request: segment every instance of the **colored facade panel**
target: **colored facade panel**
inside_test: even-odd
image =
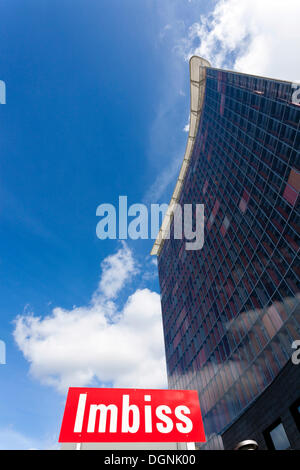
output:
[[[282,82],[207,68],[204,104],[192,155],[179,200],[180,204],[205,204],[205,242],[202,250],[188,251],[184,248],[185,240],[165,239],[158,262],[169,387],[177,389],[198,389],[208,443],[205,448],[222,448],[221,435],[273,381],[290,358],[292,341],[300,337],[299,238],[299,157],[300,135],[299,126],[300,108],[291,103],[291,84]]]

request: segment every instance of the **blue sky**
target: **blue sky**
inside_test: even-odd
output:
[[[1,246],[0,259],[0,308],[1,316],[0,337],[7,345],[7,364],[0,368],[1,391],[0,410],[0,448],[20,446],[27,448],[51,445],[57,438],[64,402],[64,394],[59,395],[55,388],[43,384],[29,375],[29,365],[13,339],[14,319],[25,311],[45,318],[56,305],[70,310],[74,305],[86,305],[98,283],[101,260],[118,250],[118,241],[101,241],[96,236],[96,207],[105,201],[117,205],[118,195],[127,195],[129,203],[141,202],[160,171],[183,152],[186,136],[182,130],[187,121],[189,109],[188,98],[181,93],[188,93],[188,66],[173,49],[174,45],[169,38],[160,36],[167,21],[157,1],[48,1],[32,0],[1,2],[0,60],[0,74],[7,87],[6,105],[0,108],[1,148],[0,187]],[[153,241],[129,242],[142,271],[150,271],[150,276],[143,280],[141,275],[119,294],[120,305],[135,288],[149,288],[159,293],[155,267],[148,257]],[[170,184],[158,202],[168,202],[172,188]],[[173,76],[180,72],[180,82]]]
[[[1,396],[0,405],[0,448],[52,448],[56,444],[64,405],[66,384],[76,376],[81,383],[120,385],[134,380],[134,351],[128,353],[128,372],[125,376],[115,362],[109,363],[112,353],[108,348],[90,350],[85,359],[74,357],[74,371],[70,371],[70,359],[63,367],[55,363],[58,345],[66,344],[66,358],[72,354],[70,343],[86,315],[93,320],[101,342],[105,343],[97,318],[107,318],[112,305],[112,329],[109,321],[103,328],[112,338],[131,337],[130,324],[138,325],[136,332],[142,336],[148,321],[160,328],[157,268],[149,256],[153,240],[129,241],[126,246],[115,240],[100,241],[96,236],[96,207],[103,202],[117,205],[119,195],[127,195],[129,204],[145,201],[167,203],[170,198],[184,151],[187,135],[183,130],[189,119],[189,73],[187,59],[192,52],[205,53],[210,61],[253,73],[265,72],[266,62],[270,75],[276,76],[276,63],[272,53],[282,12],[273,12],[274,24],[257,23],[257,32],[245,21],[245,31],[237,30],[231,37],[226,26],[239,23],[227,13],[235,11],[238,18],[248,18],[250,12],[261,18],[260,10],[246,0],[242,11],[235,0],[226,0],[227,10],[217,10],[219,2],[194,0],[26,0],[2,0],[0,4],[0,80],[5,81],[7,89],[6,105],[0,105],[0,339],[5,341],[7,349],[7,365],[0,365]],[[271,34],[263,66],[256,54],[255,41],[269,27]],[[88,379],[82,374],[94,353],[104,355],[109,370],[93,365]],[[153,349],[151,344],[145,346],[144,354],[153,353],[153,368],[163,364],[161,340]],[[216,53],[220,38],[212,20],[222,25],[224,48]],[[290,60],[290,70],[285,69],[286,78],[296,81],[298,70]],[[63,326],[72,321],[69,336],[64,337],[57,326],[59,320]],[[289,31],[282,31],[281,37],[294,47]],[[155,385],[162,386],[165,373],[163,369]],[[21,315],[19,330],[16,338],[16,318]],[[144,313],[145,299],[151,308]],[[75,367],[82,359],[82,370]],[[152,306],[156,316],[152,319]]]

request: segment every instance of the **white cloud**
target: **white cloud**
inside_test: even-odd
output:
[[[189,122],[184,126],[183,131],[188,133],[189,131]]]
[[[162,39],[165,37],[166,33],[168,30],[172,29],[172,26],[170,24],[166,24],[162,30],[159,34],[159,38]]]
[[[89,305],[66,310],[60,307],[54,308],[51,314],[42,318],[31,313],[17,316],[14,337],[18,346],[30,364],[30,374],[44,384],[53,386],[63,394],[69,386],[84,386],[94,384],[121,387],[144,387],[163,388],[167,387],[166,376],[160,298],[158,294],[147,289],[137,290],[128,298],[123,308],[119,310],[114,299],[117,293],[136,271],[136,264],[128,247],[124,244],[117,253],[106,258],[101,265],[102,273],[97,291],[95,292]],[[115,278],[119,271],[120,279]]]
[[[115,298],[116,296],[123,287],[129,276],[135,275],[137,271],[136,264],[133,258],[132,253],[123,241],[122,248],[115,254],[107,257],[101,264],[102,273],[98,289],[94,295],[94,300],[103,295],[108,298]]]
[[[29,437],[16,430],[13,427],[9,426],[8,427],[0,428],[0,450],[45,450],[43,449],[52,450],[58,450],[60,446],[57,442],[57,436],[52,436],[51,438],[39,439]]]
[[[158,262],[156,257],[152,257],[151,262],[153,265],[157,267],[158,266]]]
[[[182,161],[182,156],[175,158],[170,162],[168,167],[163,170],[161,170],[156,178],[153,183],[146,192],[144,199],[145,203],[153,204],[158,202],[168,188],[172,183],[175,185],[177,176],[178,176],[180,168]]]
[[[300,64],[298,58],[298,53],[300,34],[299,26],[300,4],[298,0],[244,0],[219,0],[216,4],[214,10],[208,15],[202,15],[199,21],[195,22],[189,29],[188,37],[181,42],[180,47],[186,58],[194,54],[202,56],[210,61],[213,67],[228,68],[247,73],[295,81],[300,78]]]

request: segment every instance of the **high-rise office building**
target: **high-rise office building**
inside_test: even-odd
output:
[[[191,108],[189,137],[183,163],[170,205],[151,253],[158,256],[158,264],[169,388],[198,389],[207,439],[203,448],[233,448],[244,439],[255,439],[261,449],[300,448],[300,364],[292,360],[296,340],[300,340],[299,233],[299,191],[300,187],[299,156],[300,132],[299,128],[300,108],[293,83],[212,68],[208,62],[195,56],[190,61],[191,87]],[[205,204],[204,244],[201,250],[186,250],[184,239],[174,239],[172,209],[174,204]],[[169,239],[163,238],[169,225],[171,234]]]

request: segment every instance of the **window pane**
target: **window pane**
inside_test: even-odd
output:
[[[282,423],[279,424],[279,425],[275,427],[271,432],[270,430],[270,435],[276,450],[284,450],[289,448],[290,447],[290,443],[287,436],[284,428]]]

